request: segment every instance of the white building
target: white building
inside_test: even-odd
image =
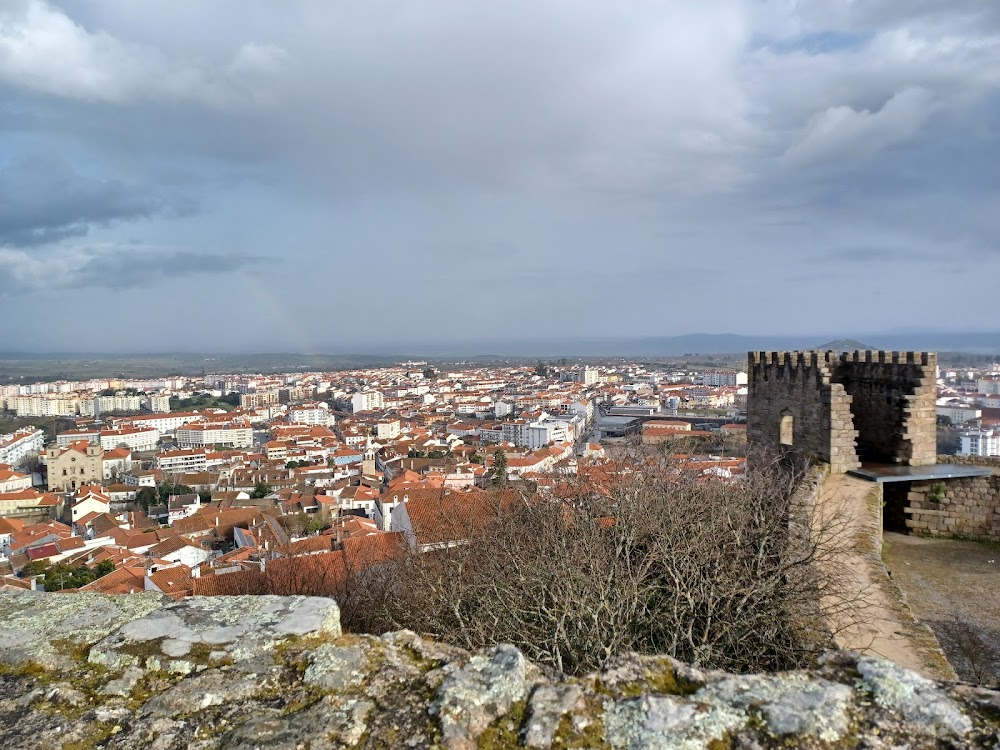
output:
[[[138,412],[141,408],[143,399],[139,396],[117,395],[101,396],[96,399],[100,414],[114,412]]]
[[[154,428],[162,434],[173,434],[178,427],[198,422],[204,419],[204,415],[197,412],[173,412],[148,416],[137,416],[129,419],[134,424]]]
[[[40,454],[44,446],[44,431],[32,426],[26,426],[10,434],[0,435],[0,463],[16,467],[22,464],[27,457]]]
[[[30,475],[14,471],[8,464],[0,464],[0,494],[17,492],[21,490],[31,489],[32,483]]]
[[[80,441],[93,442],[99,441],[100,437],[100,430],[96,428],[78,428],[57,435],[57,447],[64,448],[68,446],[72,443]]]
[[[1000,378],[987,378],[983,379],[979,379],[977,385],[978,392],[989,395],[995,395],[1000,394]]]
[[[527,424],[524,420],[513,420],[515,421],[501,423],[501,428],[502,442],[509,442],[515,445],[523,446],[527,444],[527,438],[526,434]]]
[[[533,450],[551,443],[565,442],[571,440],[569,423],[553,420],[545,420],[528,424],[524,432],[524,445]]]
[[[201,448],[197,449],[181,449],[161,452],[156,458],[157,467],[167,473],[203,472],[207,470],[208,466],[209,449]]]
[[[136,452],[156,450],[160,436],[159,431],[154,428],[142,427],[123,427],[115,429],[101,429],[100,434],[101,449],[106,451],[123,445]]]
[[[58,396],[40,395],[18,396],[7,400],[8,408],[14,410],[18,416],[71,416],[92,414],[92,400],[79,398],[71,395]]]
[[[967,432],[963,432],[960,437],[961,443],[959,455],[988,457],[993,456],[1000,456],[1000,430],[972,430]]]
[[[170,409],[169,396],[165,395],[152,395],[143,399],[143,407],[144,407],[155,413],[169,413]]]
[[[383,408],[384,404],[384,398],[382,393],[377,391],[356,392],[352,397],[351,402],[353,412],[369,411]]]
[[[955,425],[963,424],[967,422],[981,418],[982,414],[981,409],[966,406],[944,405],[937,405],[937,417],[946,417]]]
[[[78,496],[71,507],[71,519],[74,524],[81,518],[91,513],[95,513],[99,514],[108,513],[110,509],[110,497],[94,488],[87,488],[86,492]]]
[[[105,480],[117,480],[130,472],[133,468],[132,455],[128,449],[122,448],[116,448],[105,452],[103,460],[103,476]]]
[[[401,432],[401,422],[397,419],[378,422],[376,425],[376,436],[378,440],[390,440],[399,436]]]
[[[292,406],[288,408],[288,421],[292,423],[325,426],[330,426],[335,422],[334,417],[330,414],[328,406],[323,403],[305,403]]]
[[[235,423],[212,423],[190,424],[177,428],[175,434],[178,446],[182,448],[193,448],[216,445],[235,448],[247,448],[253,446],[253,428],[244,422]]]

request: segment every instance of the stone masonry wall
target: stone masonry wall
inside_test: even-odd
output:
[[[905,523],[912,532],[923,535],[948,537],[959,536],[1000,540],[1000,474],[984,477],[972,477],[936,482],[913,482],[907,497],[907,506],[904,510],[909,516]]]
[[[857,432],[854,428],[851,412],[851,397],[841,384],[832,382],[830,367],[834,356],[832,352],[750,352],[748,358],[748,439],[776,447],[780,445],[781,420],[784,415],[791,415],[794,421],[793,449],[830,464],[832,473],[843,473],[859,466],[856,450]]]
[[[634,750],[695,750],[717,748],[995,748],[1000,740],[1000,693],[974,686],[934,681],[881,659],[845,651],[828,652],[814,669],[776,674],[736,675],[694,668],[663,656],[618,655],[601,672],[573,679],[529,662],[513,645],[501,644],[474,654],[404,631],[375,636],[342,634],[335,601],[306,597],[192,597],[176,602],[152,593],[120,596],[0,591],[0,744],[7,750],[104,748],[108,750],[313,750],[394,748],[460,750],[520,748]]]
[[[961,456],[949,455],[942,455],[938,456],[938,463],[992,467],[995,471],[1000,468],[1000,457]]]
[[[840,361],[831,367],[833,381],[841,383],[852,397],[852,411],[858,434],[858,454],[861,459],[907,465],[930,465],[936,463],[936,353],[866,351],[840,355]]]

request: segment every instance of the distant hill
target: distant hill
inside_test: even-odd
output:
[[[873,350],[878,348],[873,346],[863,343],[855,339],[836,339],[814,348],[825,351],[830,350],[840,352],[851,351],[849,352],[858,351]]]

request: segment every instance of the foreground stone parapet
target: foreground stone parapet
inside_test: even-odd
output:
[[[234,597],[198,597],[188,598],[125,623],[112,634],[93,644],[89,652],[88,662],[114,669],[131,666],[188,673],[194,669],[199,658],[235,664],[241,671],[252,672],[271,663],[269,653],[275,643],[288,637],[316,633],[340,636],[339,609],[331,599],[315,597],[238,596]]]
[[[935,682],[885,661],[846,652],[830,652],[815,670],[779,674],[741,675],[702,671],[664,657],[619,656],[602,673],[569,679],[528,661],[518,649],[505,644],[474,654],[403,631],[378,637],[341,634],[336,604],[328,599],[305,597],[247,597],[191,598],[176,602],[148,595],[116,597],[0,592],[0,733],[3,748],[109,748],[155,750],[178,748],[453,748],[612,748],[616,750],[693,750],[699,748],[887,748],[996,747],[1000,739],[1000,693],[973,686]]]

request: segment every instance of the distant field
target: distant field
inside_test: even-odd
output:
[[[532,364],[540,360],[551,366],[579,366],[583,364],[613,364],[627,362],[641,362],[655,368],[703,369],[708,368],[746,368],[746,352],[725,354],[690,354],[670,356],[578,356],[572,357],[544,356],[540,357],[484,355],[468,357],[425,357],[418,355],[373,355],[345,354],[341,355],[277,353],[235,355],[215,355],[180,353],[118,355],[100,354],[42,354],[0,353],[0,383],[24,384],[44,381],[118,377],[149,378],[170,375],[197,376],[206,373],[267,373],[296,371],[331,371],[388,366],[416,359],[452,369]],[[958,368],[982,366],[1000,359],[1000,355],[941,352],[938,360],[942,366]]]
[[[29,354],[0,354],[0,383],[24,384],[44,381],[118,377],[149,378],[171,375],[197,376],[207,373],[266,373],[296,371],[331,371],[389,366],[418,358],[439,365],[451,366],[460,369],[471,366],[504,366],[535,363],[538,357],[501,357],[486,355],[465,358],[419,357],[412,355],[316,355],[284,354],[213,355],[180,353],[123,355]],[[726,355],[698,355],[671,357],[635,357],[627,360],[646,362],[651,365],[678,366],[686,368],[745,366],[745,354]],[[548,365],[578,366],[582,364],[620,363],[627,359],[622,357],[575,357],[570,360],[541,357]]]
[[[193,376],[215,372],[235,372],[263,373],[302,370],[330,371],[366,367],[386,366],[404,360],[388,356],[346,355],[304,355],[278,354],[228,355],[173,354],[123,355],[54,355],[0,354],[0,383],[26,383],[57,380],[75,380],[95,378],[126,377],[138,378],[177,375]]]

